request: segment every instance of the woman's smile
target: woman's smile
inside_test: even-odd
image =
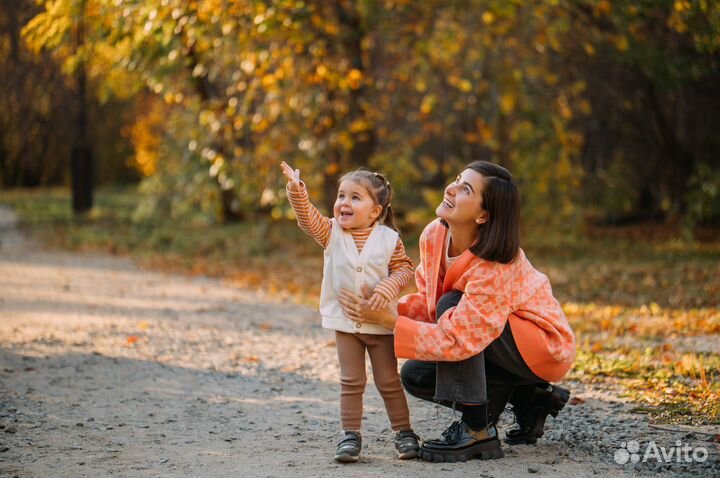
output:
[[[449,223],[462,224],[475,224],[477,220],[482,214],[482,192],[484,179],[482,175],[474,170],[466,169],[455,180],[446,187],[444,196],[442,201],[436,210],[437,216],[445,220]]]

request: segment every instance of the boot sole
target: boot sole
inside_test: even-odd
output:
[[[345,463],[353,463],[359,461],[359,456],[341,455],[336,455],[334,459],[336,462]]]
[[[538,438],[541,438],[544,434],[544,427],[547,415],[537,421],[534,428],[524,433],[520,430],[511,430],[507,432],[504,442],[510,445],[525,444],[536,444]],[[568,401],[570,396],[570,391],[560,387],[555,387],[551,396],[551,402],[548,410],[548,415],[552,415],[555,418],[564,407]]]
[[[397,454],[398,458],[402,460],[411,459],[417,458],[419,455],[419,450],[415,450],[403,453],[399,453]]]
[[[483,460],[504,458],[504,453],[498,440],[490,440],[492,441],[483,442],[461,450],[457,450],[443,451],[421,448],[419,452],[419,456],[423,461],[442,462],[464,462],[473,459],[478,459]]]

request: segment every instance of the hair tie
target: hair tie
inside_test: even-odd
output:
[[[385,186],[389,188],[390,186],[390,185],[389,181],[380,174],[376,172],[371,173],[377,178],[384,180],[384,182]]]

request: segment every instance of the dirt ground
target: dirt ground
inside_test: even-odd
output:
[[[9,209],[0,207],[0,477],[211,477],[340,476],[385,477],[466,476],[580,476],[671,475],[720,476],[717,443],[708,440],[714,429],[651,428],[645,415],[631,412],[632,404],[625,403],[611,387],[595,388],[577,383],[565,383],[579,403],[567,406],[556,420],[548,419],[545,436],[535,446],[504,446],[505,459],[454,464],[396,460],[383,404],[370,379],[366,395],[363,428],[364,448],[360,463],[339,465],[331,459],[339,436],[338,369],[332,333],[321,328],[315,309],[261,300],[250,290],[241,290],[214,279],[173,275],[144,270],[123,258],[45,250],[17,230],[15,216]],[[703,463],[643,461],[618,464],[631,439],[641,443],[641,453],[650,441],[668,449],[678,442],[708,451]],[[453,421],[452,412],[409,397],[415,431],[424,438],[436,436]],[[512,415],[504,414],[501,435],[512,425]]]

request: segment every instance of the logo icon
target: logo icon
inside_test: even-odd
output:
[[[626,442],[622,442],[619,449],[615,452],[614,457],[616,463],[623,465],[629,462],[635,463],[639,462],[641,457],[638,453],[640,449],[640,442],[633,440]]]

